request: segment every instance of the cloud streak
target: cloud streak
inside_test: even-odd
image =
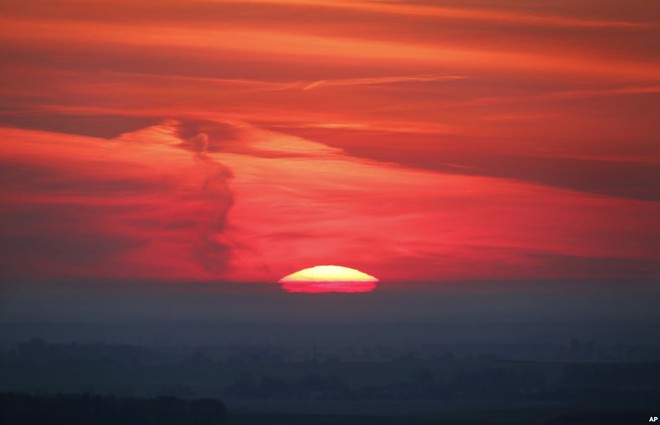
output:
[[[548,16],[525,13],[519,13],[512,11],[507,12],[485,9],[473,8],[443,7],[414,4],[407,4],[403,2],[352,1],[306,0],[249,0],[253,4],[303,6],[319,8],[333,8],[382,14],[407,15],[448,19],[458,19],[474,21],[500,22],[510,24],[562,26],[590,28],[644,28],[656,25],[642,22],[615,21],[583,19],[558,16]],[[240,3],[235,0],[211,0],[217,3]]]
[[[395,84],[407,83],[424,82],[454,81],[466,78],[461,76],[441,75],[412,75],[410,76],[402,76],[380,77],[347,79],[327,80],[321,80],[310,83],[304,86],[302,90],[309,90],[327,87],[346,87],[368,85]]]

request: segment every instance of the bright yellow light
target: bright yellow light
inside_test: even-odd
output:
[[[304,269],[286,276],[279,280],[280,283],[291,282],[378,282],[378,279],[372,276],[354,269],[340,266],[328,265],[322,265]]]

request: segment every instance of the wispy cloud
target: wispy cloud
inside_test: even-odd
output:
[[[592,19],[584,19],[562,16],[542,15],[512,11],[507,12],[484,8],[454,8],[414,4],[408,4],[401,2],[366,1],[360,0],[351,1],[341,0],[250,0],[249,3],[256,4],[263,4],[318,7],[344,9],[384,14],[407,15],[451,19],[460,19],[478,21],[500,22],[512,24],[562,26],[592,28],[642,28],[656,25],[642,22],[600,20]],[[236,0],[211,0],[217,3],[240,3]]]
[[[510,103],[524,103],[534,101],[549,101],[596,98],[601,97],[626,96],[652,94],[660,94],[660,86],[652,86],[640,86],[610,87],[579,90],[571,90],[555,92],[549,92],[538,94],[524,96],[494,97],[478,98],[460,102],[453,103],[452,106],[479,106],[498,105]]]
[[[200,151],[192,153],[176,146],[182,142],[175,134],[175,123],[171,122],[124,135],[113,141],[80,136],[2,128],[0,133],[3,143],[0,159],[3,185],[0,195],[2,230],[0,236],[2,275],[17,277],[124,278],[178,280],[208,280],[226,269],[229,251],[217,236],[225,229],[225,217],[232,204],[232,194],[227,183],[232,176],[225,167]]]
[[[599,75],[623,79],[660,80],[660,64],[629,61],[613,60],[596,56],[585,58],[573,53],[556,54],[510,49],[485,49],[476,47],[427,42],[410,43],[335,36],[322,36],[303,33],[249,29],[212,30],[203,28],[170,27],[154,25],[144,26],[66,21],[24,20],[0,19],[5,30],[0,36],[4,40],[27,39],[78,43],[81,47],[92,42],[104,45],[127,45],[140,47],[160,47],[168,49],[204,49],[210,51],[222,51],[223,55],[237,51],[273,55],[284,55],[308,58],[323,57],[349,59],[365,64],[376,61],[384,65],[391,61],[413,63],[426,66],[452,66],[463,70],[490,69],[494,71],[509,70],[523,71],[530,70],[546,73],[560,73],[582,75]]]
[[[361,78],[343,79],[323,80],[315,81],[304,86],[302,90],[309,90],[327,87],[360,86],[365,85],[400,84],[404,83],[427,82],[453,81],[467,78],[463,76],[443,75],[411,75],[409,76],[393,76],[379,77]]]

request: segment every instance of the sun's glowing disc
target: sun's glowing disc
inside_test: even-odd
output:
[[[373,290],[376,286],[377,278],[370,275],[354,269],[340,266],[328,265],[322,265],[301,270],[286,276],[279,280],[285,290],[289,292],[321,293],[324,292],[368,292]]]

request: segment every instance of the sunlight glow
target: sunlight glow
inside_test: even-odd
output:
[[[286,276],[278,282],[283,284],[283,289],[289,292],[317,293],[330,292],[343,292],[347,293],[360,292],[368,292],[374,290],[378,279],[373,276],[351,268],[331,265],[322,265],[301,270],[292,274]]]

